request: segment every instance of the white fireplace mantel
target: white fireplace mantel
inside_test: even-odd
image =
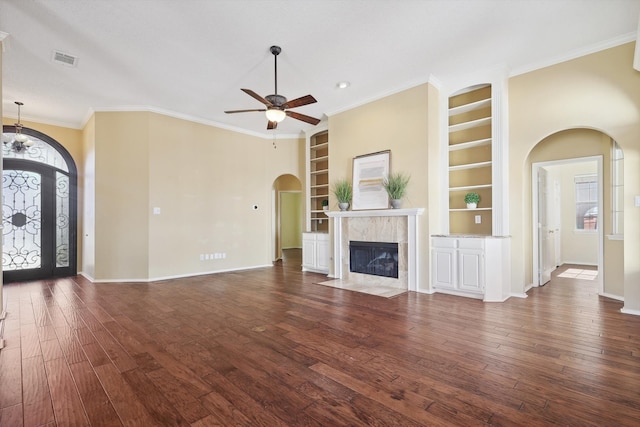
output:
[[[333,277],[337,279],[343,279],[345,273],[343,270],[344,266],[348,264],[344,258],[348,256],[349,250],[343,241],[343,227],[346,227],[346,221],[352,218],[391,217],[407,217],[407,289],[410,291],[417,291],[418,279],[418,229],[417,216],[422,215],[425,209],[423,208],[409,208],[404,209],[365,210],[359,211],[330,211],[324,212],[327,216],[334,219],[333,230],[333,259],[334,271]]]
[[[370,217],[393,216],[412,216],[414,217],[420,215],[424,212],[424,208],[410,208],[406,209],[394,209],[372,210],[350,211],[329,211],[325,212],[327,216],[339,218],[346,217]]]

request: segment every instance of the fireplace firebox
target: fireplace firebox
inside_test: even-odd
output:
[[[349,249],[350,271],[360,273],[393,278],[398,278],[398,243],[377,242],[349,241]]]

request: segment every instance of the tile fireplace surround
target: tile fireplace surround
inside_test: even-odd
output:
[[[417,291],[418,275],[417,260],[418,238],[417,216],[424,212],[424,208],[414,208],[412,209],[396,209],[353,211],[332,211],[326,212],[327,216],[334,219],[333,230],[334,239],[333,246],[334,279],[340,279],[344,282],[363,283],[376,283],[381,286]],[[349,271],[349,241],[385,242],[398,243],[398,278],[381,277]]]

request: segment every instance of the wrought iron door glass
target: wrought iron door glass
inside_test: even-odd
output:
[[[38,163],[46,164],[62,171],[69,172],[69,169],[66,161],[62,155],[54,148],[50,144],[30,134],[29,139],[35,143],[28,150],[17,152],[11,149],[10,144],[2,144],[2,159],[10,159],[12,158],[28,160]],[[15,139],[15,132],[3,132],[6,137],[10,140]]]
[[[69,187],[70,189],[69,177],[59,172],[56,172],[56,251],[55,255],[57,267],[69,267],[69,221],[70,217],[69,204]]]
[[[41,198],[42,179],[40,174],[34,172],[19,170],[5,170],[3,176],[3,270],[19,270],[41,268],[41,215],[42,211]]]

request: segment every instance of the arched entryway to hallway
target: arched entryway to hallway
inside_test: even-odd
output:
[[[585,273],[593,274],[597,268],[598,294],[622,300],[624,294],[623,265],[622,216],[622,151],[610,136],[598,130],[581,128],[558,131],[543,139],[530,152],[527,162],[531,176],[532,260],[533,286],[543,286],[551,277],[551,272],[558,266],[585,265]]]
[[[289,174],[285,174],[278,177],[274,182],[272,188],[272,240],[273,244],[272,251],[272,260],[276,261],[282,258],[283,254],[283,250],[299,250],[302,246],[302,234],[304,221],[304,217],[302,191],[302,185],[299,179],[293,175]]]
[[[76,274],[77,254],[77,168],[69,152],[59,143],[47,135],[29,128],[22,128],[21,133],[34,143],[26,148],[20,144],[14,143],[16,135],[16,126],[3,126],[3,282],[10,282],[71,276]]]

